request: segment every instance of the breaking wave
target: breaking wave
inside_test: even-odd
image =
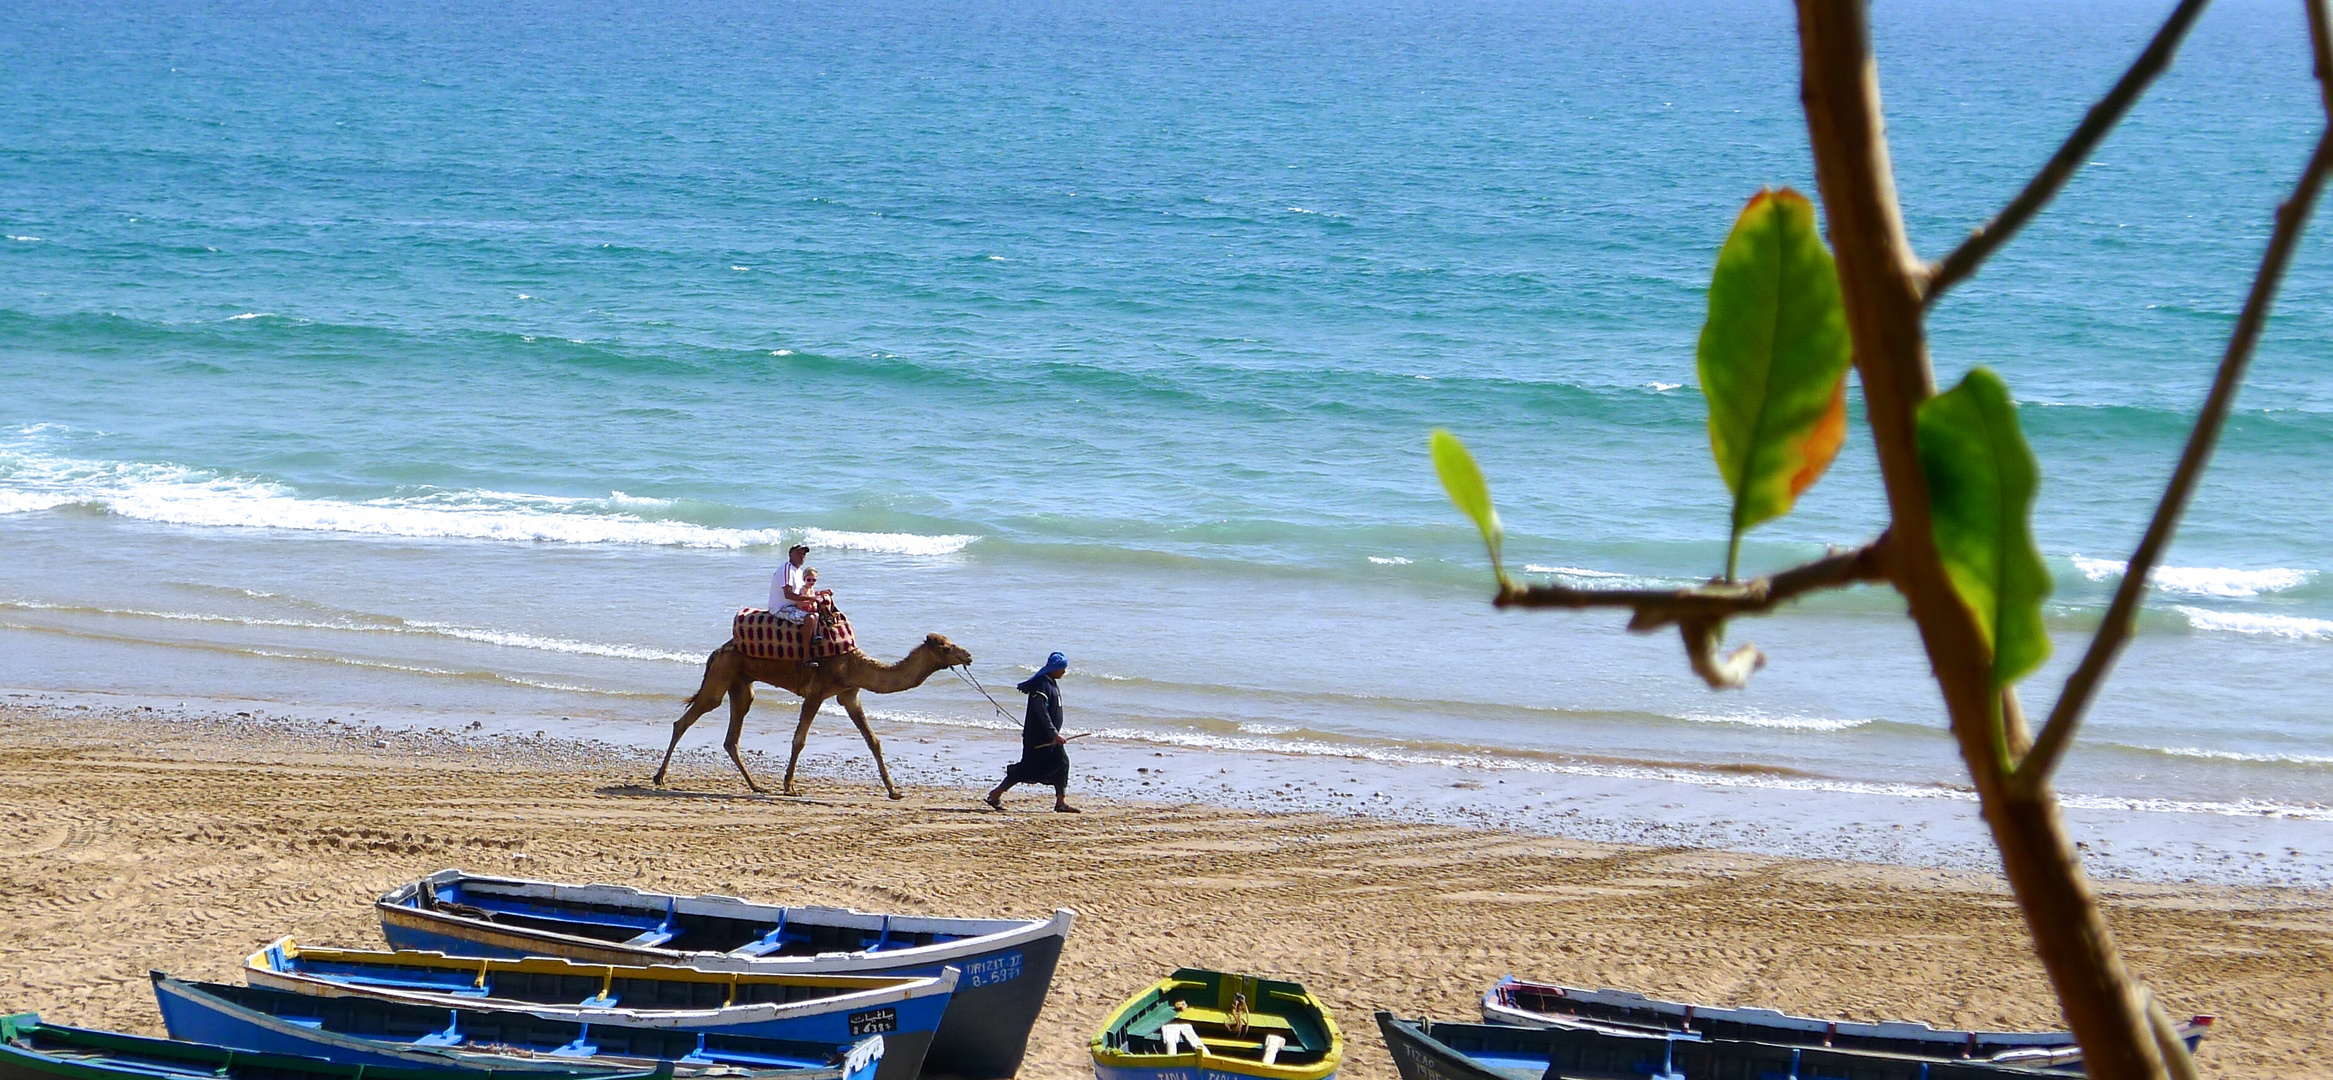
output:
[[[809,527],[729,528],[652,516],[673,507],[673,501],[613,492],[603,497],[573,497],[487,490],[431,490],[366,500],[312,497],[279,482],[175,464],[84,460],[0,452],[0,515],[84,507],[131,519],[197,527],[278,529],[394,537],[581,544],[614,544],[723,549],[778,547],[799,541],[826,548],[916,556],[952,555],[980,539],[976,535],[849,531]]]
[[[2266,593],[2286,591],[2308,584],[2315,574],[2310,571],[2286,568],[2274,568],[2251,570],[2215,567],[2181,567],[2159,566],[2149,576],[2149,583],[2156,591],[2203,597],[2235,599],[2252,598]],[[2124,561],[2091,558],[2075,555],[2071,560],[2076,569],[2093,582],[2117,581],[2122,577],[2127,566]]]

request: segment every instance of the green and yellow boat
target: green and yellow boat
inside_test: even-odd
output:
[[[1185,967],[1144,989],[1116,1009],[1093,1038],[1090,1047],[1097,1080],[1330,1080],[1339,1072],[1343,1046],[1341,1032],[1324,1007],[1299,984]]]

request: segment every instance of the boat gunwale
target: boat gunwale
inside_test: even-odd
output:
[[[1701,1034],[1688,1028],[1672,1028],[1594,1017],[1541,1012],[1510,1003],[1504,998],[1518,989],[1546,992],[1550,995],[1616,1009],[1641,1009],[1656,1016],[1688,1022],[1712,1020],[1810,1035],[1958,1046],[1992,1046],[1991,1052],[1975,1056],[1955,1056],[1944,1059],[2019,1064],[2019,1059],[2000,1060],[2002,1055],[2018,1055],[2025,1060],[2066,1057],[2079,1061],[2079,1046],[2070,1030],[2024,1031],[1942,1028],[1920,1021],[1898,1020],[1874,1021],[1834,1020],[1789,1013],[1761,1006],[1711,1006],[1675,1001],[1615,988],[1590,989],[1522,980],[1510,974],[1493,984],[1481,997],[1483,1022],[1502,1026],[1586,1029],[1624,1035]],[[2213,1027],[2215,1016],[2198,1014],[2174,1026],[2179,1037],[2192,1045]],[[1888,1053],[1892,1050],[1826,1047]]]
[[[467,1070],[507,1073],[533,1080],[610,1080],[604,1073],[642,1073],[662,1062],[677,1063],[679,1059],[648,1059],[619,1055],[585,1058],[561,1058],[543,1050],[504,1044],[493,1050],[423,1046],[307,1026],[211,993],[201,985],[156,970],[149,973],[158,993],[166,990],[199,1007],[278,1034],[339,1049],[391,1057],[412,1057],[416,1064],[404,1067],[422,1071],[441,1070],[448,1065]],[[828,1064],[778,1067],[738,1065],[715,1061],[714,1066],[734,1070],[716,1075],[754,1080],[849,1080],[844,1067],[856,1049],[881,1034],[832,1045],[828,1052],[836,1061]],[[527,1011],[447,1006],[464,1011],[483,1013],[523,1013]],[[561,1017],[536,1017],[557,1022],[583,1022]],[[603,1071],[593,1065],[602,1061],[610,1063]],[[607,1023],[616,1028],[642,1026]],[[509,1063],[489,1066],[488,1061]]]
[[[888,985],[798,1001],[735,1004],[696,1009],[646,1009],[616,1005],[561,1004],[405,988],[346,984],[321,975],[309,975],[261,966],[270,949],[263,949],[248,958],[244,973],[248,985],[321,997],[355,997],[443,1007],[519,1013],[568,1022],[608,1023],[624,1027],[678,1029],[763,1023],[860,1010],[932,997],[951,998],[961,980],[961,969],[948,964],[935,976],[844,976]],[[546,958],[507,961],[491,958],[460,958],[433,951],[401,950],[369,954],[379,956],[416,956],[461,961],[471,970],[484,965],[563,964],[579,970],[558,973],[592,977],[601,971],[648,970],[675,965],[605,965]],[[696,976],[732,975],[771,981],[826,979],[834,976],[711,972],[692,968],[680,968]],[[721,984],[720,978],[687,981]]]
[[[573,950],[597,950],[654,959],[644,966],[685,966],[713,972],[751,972],[843,962],[876,963],[886,967],[915,967],[944,964],[1053,937],[1066,938],[1077,913],[1071,908],[1056,908],[1048,918],[1036,920],[890,915],[816,905],[765,905],[735,897],[706,894],[695,897],[650,893],[630,887],[599,884],[573,886],[527,879],[500,878],[447,869],[398,887],[378,899],[374,905],[384,924],[393,920],[409,929],[426,930],[450,926],[551,943]],[[734,913],[691,909],[683,905],[729,905],[758,912],[781,910],[790,913],[813,911],[876,920],[874,926],[851,928],[872,930],[889,917],[893,929],[908,932],[952,932],[932,923],[978,924],[997,927],[991,932],[901,949],[828,951],[812,954],[737,956],[729,952],[645,946],[523,926],[511,926],[419,906],[419,887],[463,879],[569,891],[594,890],[672,900],[676,911],[733,919]]]

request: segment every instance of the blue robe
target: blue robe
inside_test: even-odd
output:
[[[1062,716],[1059,683],[1050,675],[1038,674],[1015,687],[1029,697],[1022,736],[1023,750],[1022,759],[1006,767],[1006,780],[1011,783],[1039,784],[1065,788],[1068,782],[1069,761],[1064,747],[1053,743],[1061,732]]]

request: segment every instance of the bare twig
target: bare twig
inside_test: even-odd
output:
[[[1883,551],[1887,536],[1883,537],[1861,548],[1833,551],[1821,559],[1773,575],[1736,583],[1717,583],[1680,589],[1581,589],[1552,583],[1506,588],[1493,601],[1499,607],[1584,609],[1594,607],[1627,607],[1635,611],[1628,628],[1642,633],[1673,624],[1722,621],[1733,616],[1764,614],[1780,604],[1807,593],[1886,579]]]
[[[2053,198],[2159,74],[2167,69],[2181,41],[2209,0],[2183,0],[2107,95],[2092,106],[2079,126],[2017,196],[1991,220],[1974,230],[1960,245],[1930,269],[1922,304],[1930,305],[1950,287],[1973,273],[1985,258],[2003,244]]]
[[[1811,592],[1840,588],[1857,583],[1887,580],[1885,533],[1878,539],[1856,550],[1834,549],[1822,559],[1747,582],[1714,582],[1703,586],[1675,589],[1580,589],[1550,583],[1521,588],[1507,583],[1494,601],[1500,607],[1584,609],[1595,607],[1624,607],[1634,610],[1628,629],[1647,633],[1672,624],[1678,626],[1692,669],[1714,689],[1739,689],[1766,660],[1753,645],[1744,645],[1721,660],[1716,651],[1729,617],[1765,614],[1781,604]]]
[[[2033,749],[2018,766],[2010,782],[2014,791],[2036,791],[2056,767],[2098,686],[2129,637],[2150,576],[2171,539],[2220,436],[2293,252],[2333,165],[2333,16],[2329,16],[2326,0],[2306,0],[2316,69],[2329,123],[2291,195],[2277,208],[2274,229],[2208,396],[2173,475],[2138,546],[2126,564],[2117,592],[2081,662],[2070,676]]]

